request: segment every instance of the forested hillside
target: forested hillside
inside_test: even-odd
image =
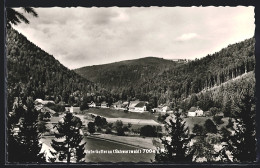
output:
[[[145,80],[149,80],[151,78],[156,75],[161,74],[166,70],[168,70],[176,66],[177,64],[176,62],[160,58],[152,57],[147,57],[145,58],[137,59],[118,62],[112,63],[110,64],[96,65],[75,69],[75,72],[88,79],[92,81],[100,83],[102,86],[112,90],[115,89],[115,90],[123,88],[127,88],[136,85],[142,84]]]
[[[95,82],[99,83],[104,87],[111,90],[113,94],[118,94],[118,99],[131,99],[135,98],[147,100],[152,97],[160,103],[164,103],[173,101],[178,104],[193,94],[199,93],[215,86],[219,86],[219,85],[243,74],[249,72],[254,71],[255,64],[254,47],[254,37],[241,42],[230,45],[220,51],[202,58],[191,61],[178,63],[173,61],[151,57],[146,57],[146,58],[103,65],[79,68],[75,70],[75,72]],[[253,78],[254,78],[254,74],[247,78]]]
[[[15,97],[22,93],[24,97],[31,96],[35,99],[36,98],[48,99],[53,100],[57,102],[63,101],[63,102],[72,104],[78,101],[82,97],[88,93],[96,94],[101,91],[98,86],[65,67],[57,60],[53,57],[31,42],[27,40],[27,38],[13,29],[7,29],[7,41],[6,45],[7,47],[6,51],[7,59],[8,83],[8,108],[10,109],[12,105],[14,97]]]

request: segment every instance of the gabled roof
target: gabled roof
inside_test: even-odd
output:
[[[123,102],[124,105],[128,105],[130,103],[126,101],[127,102]]]
[[[137,103],[135,107],[144,107],[146,103],[144,102],[139,102],[138,105]]]
[[[196,107],[191,107],[188,112],[194,112],[198,109]]]
[[[129,108],[134,107],[141,101],[130,101]]]

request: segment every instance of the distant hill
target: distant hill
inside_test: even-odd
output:
[[[104,87],[108,89],[117,89],[131,87],[131,86],[141,84],[145,79],[149,79],[156,75],[163,73],[166,70],[168,70],[176,66],[178,63],[173,61],[155,57],[145,57],[145,58],[116,62],[115,63],[99,65],[89,66],[73,70],[83,77],[88,79],[94,82],[99,83]]]
[[[58,101],[63,101],[67,103],[70,101],[73,103],[79,100],[74,100],[77,99],[84,94],[91,93],[95,93],[99,92],[98,86],[65,67],[60,62],[37,46],[31,42],[24,36],[13,29],[7,29],[7,46],[6,51],[7,59],[8,81],[8,107],[11,108],[14,97],[19,96],[20,92],[21,93],[26,96],[32,96],[33,98],[52,99]]]

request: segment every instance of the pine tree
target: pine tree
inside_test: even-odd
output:
[[[58,154],[58,158],[61,162],[62,161],[67,158],[67,163],[70,163],[71,161],[72,156],[74,156],[76,160],[76,162],[81,162],[83,161],[85,156],[84,149],[85,143],[82,144],[83,136],[80,132],[80,129],[82,125],[82,123],[79,119],[68,112],[65,116],[64,115],[63,121],[59,122],[57,127],[58,133],[55,133],[55,137],[56,139],[57,140],[53,139],[51,144],[54,149],[56,150],[56,154]],[[63,138],[65,139],[63,141],[62,137]]]
[[[6,26],[7,24],[7,28],[10,28],[12,23],[13,24],[16,25],[22,22],[27,23],[25,24],[29,24],[30,23],[28,19],[25,17],[23,13],[17,11],[12,8],[6,8],[7,21]],[[32,7],[23,7],[24,12],[32,15],[35,17],[38,17],[38,15]]]
[[[240,162],[252,162],[256,160],[256,145],[255,114],[255,101],[254,94],[250,87],[247,87],[242,94],[241,99],[237,104],[238,109],[235,113],[235,117],[234,128],[235,132],[234,135],[230,136],[230,138],[226,140],[227,143],[226,150],[228,150],[232,153],[233,157],[233,161]]]
[[[39,143],[40,135],[37,128],[37,122],[38,114],[37,110],[34,109],[34,105],[32,99],[28,98],[25,105],[21,103],[14,109],[14,113],[21,115],[20,121],[18,124],[19,131],[17,135],[14,135],[10,130],[9,135],[9,141],[8,147],[9,145],[8,151],[9,151],[8,155],[9,161],[13,162],[26,163],[38,163],[45,162],[45,160],[44,153],[40,153],[41,149],[41,144]]]
[[[188,127],[185,127],[185,123],[181,117],[180,118],[181,113],[177,112],[175,114],[175,121],[171,118],[168,123],[167,121],[165,126],[168,133],[169,134],[165,137],[161,137],[162,145],[163,143],[165,149],[157,152],[155,156],[155,160],[161,162],[182,162],[184,163],[191,162],[193,157],[193,151],[189,149],[189,144],[193,136],[189,136]],[[169,141],[168,137],[169,138],[171,139]]]

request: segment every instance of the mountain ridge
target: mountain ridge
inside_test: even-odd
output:
[[[111,91],[120,95],[126,99],[136,98],[139,99],[147,99],[147,94],[149,98],[154,96],[158,97],[160,103],[176,99],[180,101],[185,98],[194,93],[198,93],[204,89],[218,85],[238,76],[246,72],[253,71],[255,66],[254,47],[254,37],[237,43],[228,45],[228,46],[213,54],[209,54],[202,58],[180,63],[173,61],[155,57],[148,57],[132,60],[125,62],[106,64],[105,66],[101,65],[94,67],[84,67],[73,70],[77,73],[82,76],[87,78],[92,81],[98,83],[103,87]],[[158,63],[153,65],[148,63],[150,59]],[[123,96],[122,94],[127,94]]]

